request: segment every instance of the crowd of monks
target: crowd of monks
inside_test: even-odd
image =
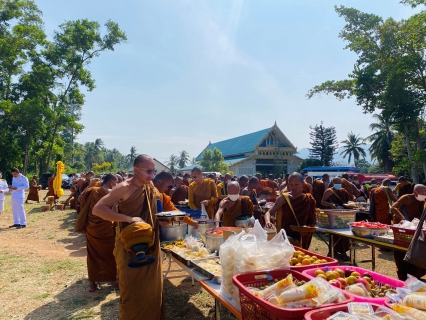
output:
[[[193,210],[204,210],[209,219],[220,221],[226,226],[234,226],[238,215],[254,215],[265,228],[284,229],[289,238],[301,243],[308,250],[313,233],[302,233],[294,231],[291,226],[316,226],[316,209],[341,208],[350,201],[370,201],[370,215],[377,221],[388,224],[420,217],[426,196],[426,186],[415,185],[402,176],[396,188],[390,189],[390,180],[386,179],[379,183],[373,179],[369,184],[361,185],[356,175],[330,178],[326,173],[320,180],[296,173],[287,174],[284,179],[276,179],[271,174],[264,180],[260,175],[235,177],[230,174],[217,176],[213,174],[205,175],[200,167],[193,168],[190,174],[174,174],[164,171],[157,174],[152,157],[141,155],[134,160],[134,174],[119,173],[102,175],[96,178],[93,172],[72,175],[71,193],[64,203],[78,212],[75,230],[86,235],[87,243],[87,263],[90,292],[97,290],[99,282],[110,282],[112,287],[120,289],[120,319],[139,319],[141,314],[151,314],[150,319],[162,319],[164,315],[161,264],[158,227],[165,224],[152,217],[157,211],[157,200],[161,200],[163,211],[172,211],[186,205]],[[148,267],[140,269],[130,269],[126,264],[135,254],[124,249],[120,236],[121,230],[130,223],[139,221],[149,222],[155,232],[155,242],[146,253],[156,257],[156,262]],[[404,279],[408,273],[420,277],[426,272],[404,262],[400,252],[394,252],[399,278]],[[27,200],[39,201],[37,177],[33,177]],[[334,251],[344,259],[349,244],[338,240]],[[49,189],[46,196],[55,196],[52,177],[48,180]]]

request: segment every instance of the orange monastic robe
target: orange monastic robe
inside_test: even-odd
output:
[[[223,226],[228,227],[235,227],[235,221],[237,217],[243,214],[249,214],[253,215],[254,209],[252,201],[251,202],[250,197],[246,196],[240,196],[238,200],[234,203],[232,207],[227,210],[224,210],[222,218],[223,222]]]
[[[314,198],[316,203],[316,207],[321,209],[326,208],[321,204],[324,193],[327,188],[325,184],[322,180],[317,179],[313,181],[313,188],[312,195]]]
[[[390,188],[386,187],[378,187],[373,190],[374,195],[375,211],[376,221],[385,224],[390,224],[390,215],[389,217],[390,209],[390,204],[388,200],[387,192],[391,192]]]
[[[152,265],[138,269],[132,269],[127,266],[128,261],[136,257],[135,253],[125,249],[120,236],[121,230],[127,225],[124,223],[119,223],[116,229],[117,235],[115,245],[114,254],[118,268],[120,296],[120,320],[137,320],[144,319],[157,320],[164,319],[163,290],[163,277],[161,269],[161,254],[159,236],[159,226],[158,221],[155,216],[157,209],[156,201],[158,198],[158,192],[152,183],[151,184],[142,186],[126,200],[118,202],[118,212],[132,217],[140,217],[146,222],[153,226],[155,237],[154,245],[147,250],[145,254],[154,256],[156,260]]]
[[[171,200],[171,197],[165,194],[166,193],[161,193],[159,196],[159,198],[161,201],[163,205],[163,211],[167,212],[168,211],[178,211],[178,209],[176,208]]]
[[[226,198],[228,194],[227,191],[227,183],[223,182],[218,183],[216,186],[217,191],[218,199],[222,199]]]
[[[208,200],[208,204],[205,208],[210,219],[214,219],[215,210],[214,206],[218,200],[216,185],[213,180],[209,179],[210,178],[205,178],[201,184],[196,183],[195,181],[190,184],[188,191],[188,196],[189,204],[190,208],[194,210],[197,209],[201,209],[201,201]]]
[[[26,201],[30,200],[39,202],[39,196],[38,192],[39,188],[36,180],[34,179],[32,179],[30,183],[30,186],[28,195]]]
[[[264,180],[261,180],[260,183],[263,188],[268,188],[272,190],[269,193],[269,199],[271,202],[275,202],[276,200],[277,195],[276,194],[277,185],[272,181],[271,181],[268,179]]]
[[[172,200],[173,204],[178,205],[179,203],[179,201],[186,201],[184,200],[188,199],[188,188],[186,185],[182,185],[181,187],[176,189],[173,193],[171,197],[171,202]]]

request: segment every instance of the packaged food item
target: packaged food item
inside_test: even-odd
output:
[[[357,284],[350,285],[345,288],[345,290],[353,294],[364,297],[369,297],[369,294],[367,290],[364,285],[360,283],[355,283]]]
[[[375,310],[374,315],[380,318],[382,318],[390,320],[404,320],[404,318],[403,316],[388,308],[383,306],[380,306]]]
[[[350,314],[345,312],[340,311],[327,318],[327,320],[360,320],[359,318]]]
[[[426,292],[416,292],[407,295],[403,298],[402,303],[406,306],[407,306],[426,311]]]
[[[411,276],[413,275],[408,275],[407,279],[404,286],[405,288],[410,290],[413,292],[426,292],[426,284],[422,282],[415,277]]]
[[[408,316],[416,320],[422,320],[426,319],[426,313],[417,309],[406,306],[399,304],[393,304],[392,307],[392,309],[398,313],[403,315],[404,316]]]
[[[303,286],[287,290],[283,292],[278,296],[282,298],[283,302],[288,302],[302,300],[310,299],[318,297],[319,292],[318,291],[316,286],[312,284],[308,283],[304,285]]]
[[[372,304],[366,303],[352,302],[354,303],[348,303],[348,310],[350,314],[355,315],[366,315],[370,314],[370,315],[374,314],[374,311],[371,305]]]
[[[287,277],[279,281],[263,290],[255,292],[256,295],[262,297],[263,299],[268,300],[270,296],[275,295],[279,295],[285,290],[293,285],[293,277],[290,273]]]

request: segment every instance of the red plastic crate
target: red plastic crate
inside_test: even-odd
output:
[[[323,256],[307,250],[294,246],[295,251],[300,251],[306,254],[311,256],[315,255],[318,258],[327,260],[327,262],[326,263],[297,266],[290,266],[290,270],[295,270],[301,272],[308,269],[315,267],[319,268],[327,266],[336,266],[339,264],[338,260],[329,257]]]
[[[395,226],[391,226],[394,236],[394,244],[397,246],[408,248],[415,233],[416,229],[410,229],[402,228]]]
[[[404,287],[404,282],[372,271],[365,269],[357,267],[351,266],[330,266],[330,267],[321,268],[323,271],[327,268],[330,270],[335,270],[333,269],[339,268],[344,271],[349,269],[353,271],[359,272],[361,275],[366,272],[367,272],[372,276],[372,280],[374,280],[376,284],[382,286],[388,284],[394,289]],[[352,297],[353,297],[356,302],[362,302],[373,303],[381,305],[384,305],[385,301],[388,298],[384,297],[373,298],[371,297],[362,297],[348,292],[344,290],[342,290]],[[303,274],[313,280],[315,270],[320,269],[320,268],[313,267],[311,269],[303,271],[302,275]]]
[[[253,272],[236,275],[233,278],[233,282],[239,290],[239,293],[241,308],[242,319],[271,320],[289,319],[296,320],[303,320],[304,316],[307,312],[317,308],[307,308],[287,309],[276,306],[254,295],[247,287],[249,285],[253,287],[260,287],[273,281],[266,279],[269,274],[274,279],[282,280],[290,274],[292,274],[294,278],[300,281],[303,280],[307,282],[311,280],[310,278],[297,271],[281,269],[266,271]],[[340,303],[328,304],[321,307],[325,307],[335,305],[342,305],[354,301],[353,297],[344,292],[344,296],[348,299]]]
[[[307,320],[326,320],[327,318],[340,311],[347,312],[348,312],[348,308],[347,305],[335,305],[337,306],[333,306],[322,308],[318,310],[313,310],[306,313],[304,319]],[[371,304],[371,307],[372,305],[374,311],[381,306],[376,304]]]

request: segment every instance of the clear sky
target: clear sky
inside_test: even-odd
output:
[[[353,100],[341,102],[324,94],[307,101],[305,96],[310,88],[327,80],[345,79],[352,69],[356,56],[344,48],[345,44],[337,35],[345,23],[334,11],[334,5],[343,5],[382,16],[400,19],[409,17],[415,11],[396,0],[212,0],[150,0],[84,0],[63,1],[55,0],[35,0],[43,14],[46,32],[50,38],[57,26],[65,21],[87,18],[103,24],[109,19],[117,22],[127,35],[129,41],[95,59],[90,67],[98,88],[87,93],[82,119],[85,129],[78,139],[82,144],[101,137],[107,148],[115,148],[128,155],[131,146],[136,146],[138,153],[146,153],[163,161],[182,150],[188,151],[191,157],[196,157],[210,141],[215,142],[270,127],[276,122],[292,143],[300,149],[309,147],[309,126],[323,122],[327,126],[336,126],[338,141],[344,140],[350,130],[364,137],[370,134],[369,125],[373,120],[371,115],[365,115]]]

